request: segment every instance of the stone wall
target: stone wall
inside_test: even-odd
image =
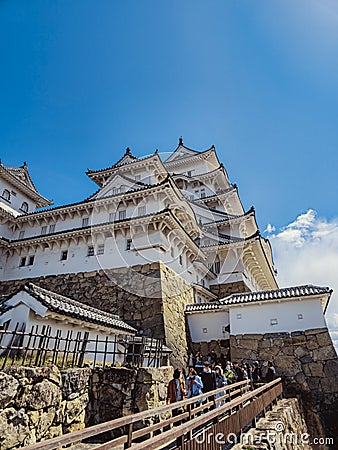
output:
[[[170,358],[170,363],[176,367],[185,368],[187,363],[188,348],[187,337],[187,327],[184,310],[186,305],[194,302],[194,292],[192,286],[163,264],[160,265],[162,295],[162,309],[165,334],[165,340],[166,344],[173,352]]]
[[[28,445],[43,440],[81,429],[85,427],[85,411],[88,404],[88,390],[90,369],[74,369],[60,372],[55,366],[40,368],[16,367],[9,368],[0,373],[0,450],[6,450],[14,447]]]
[[[301,408],[296,398],[282,399],[271,411],[267,412],[266,416],[258,421],[255,428],[251,428],[250,431],[241,436],[241,442],[235,445],[231,450],[253,450],[257,449],[264,450],[310,450],[314,447],[310,446],[311,436],[302,415]]]
[[[12,367],[0,372],[0,450],[6,450],[24,446],[110,420],[137,412],[154,408],[165,404],[168,384],[173,374],[173,367],[151,368],[143,368],[136,370],[115,367],[102,369],[69,369],[60,371],[54,366],[40,368],[18,367]]]
[[[231,360],[267,361],[272,360],[278,375],[282,377],[284,386],[284,394],[291,397],[298,396],[301,400],[306,416],[307,424],[313,435],[335,437],[338,443],[336,416],[338,409],[338,358],[328,331],[325,327],[301,332],[286,333],[235,335],[230,338]]]
[[[161,263],[149,264],[111,270],[66,274],[27,279],[6,281],[0,283],[0,295],[8,295],[21,287],[25,282],[29,281],[48,290],[58,293],[106,311],[117,314],[123,319],[138,329],[143,330],[145,335],[163,339],[168,347],[173,350],[171,363],[180,367],[184,366],[187,356],[186,327],[184,313],[184,308],[186,304],[194,302],[193,288],[178,275]]]
[[[168,384],[173,375],[173,371],[172,367],[153,368],[141,368],[137,370],[124,368],[112,367],[111,368],[95,369],[90,381],[89,396],[90,398],[86,421],[87,425],[93,425],[124,416],[154,408],[165,404]]]
[[[214,351],[219,359],[229,359],[229,350],[230,340],[213,340],[209,342],[193,342],[189,345],[194,354],[197,352],[201,353],[202,357],[206,356],[212,351]],[[223,355],[223,358],[220,356]]]
[[[248,292],[251,291],[243,281],[237,281],[239,282],[235,282],[220,284],[212,285],[210,286],[210,290],[219,298],[223,298],[233,294]]]

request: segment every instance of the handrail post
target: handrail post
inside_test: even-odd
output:
[[[133,427],[133,423],[129,423],[128,426],[127,442],[125,443],[124,448],[126,449],[131,447],[132,445],[132,437]]]

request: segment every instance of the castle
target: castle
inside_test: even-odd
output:
[[[285,332],[326,327],[324,315],[331,293],[330,289],[307,286],[278,290],[270,243],[259,233],[254,208],[244,211],[236,185],[230,183],[226,170],[219,160],[214,146],[201,152],[187,148],[180,137],[178,147],[163,161],[158,151],[148,156],[138,159],[128,147],[123,157],[110,167],[98,170],[88,170],[87,175],[99,188],[87,199],[67,205],[51,207],[52,202],[39,193],[30,177],[27,165],[17,168],[9,168],[0,163],[0,245],[1,259],[0,270],[1,292],[6,295],[26,281],[32,281],[43,287],[107,311],[119,314],[132,325],[151,336],[164,339],[174,352],[174,359],[183,360],[189,344],[201,342],[223,341],[223,346],[228,346],[230,334]]]

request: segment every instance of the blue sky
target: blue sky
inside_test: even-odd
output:
[[[189,147],[202,150],[214,143],[232,182],[236,182],[245,208],[255,205],[261,231],[271,222],[278,232],[311,209],[323,223],[336,224],[338,183],[338,3],[332,0],[272,0],[152,1],[148,0],[119,2],[111,0],[46,1],[2,0],[0,4],[0,155],[5,165],[18,166],[26,160],[39,191],[58,205],[81,200],[96,190],[95,185],[83,174],[87,168],[97,169],[109,166],[117,160],[128,146],[138,155],[174,150],[181,134]]]

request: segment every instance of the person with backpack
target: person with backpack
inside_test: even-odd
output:
[[[231,384],[235,382],[237,378],[237,377],[231,368],[231,363],[227,361],[224,373],[225,378],[226,376],[227,384]]]

